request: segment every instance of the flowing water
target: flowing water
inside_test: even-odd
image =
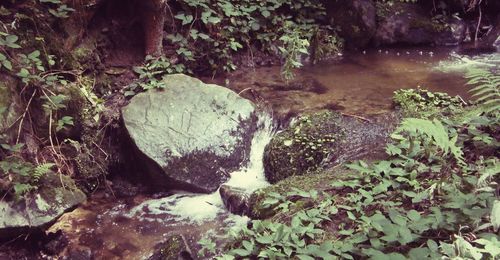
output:
[[[373,49],[362,52],[345,55],[334,60],[322,62],[312,66],[307,66],[298,72],[295,80],[287,85],[280,76],[280,67],[276,66],[245,70],[234,73],[224,80],[220,80],[218,84],[224,84],[238,92],[248,93],[255,90],[249,97],[254,99],[256,94],[262,99],[271,104],[275,112],[282,115],[289,113],[295,114],[302,111],[326,108],[333,108],[349,114],[366,115],[384,114],[392,109],[391,99],[394,91],[399,89],[420,87],[433,91],[445,92],[451,95],[459,95],[466,100],[470,97],[468,93],[469,87],[465,86],[466,81],[463,77],[464,70],[473,66],[492,68],[500,66],[500,54],[496,53],[473,56],[459,55],[455,50],[447,48],[394,48],[390,49]]]
[[[156,245],[163,241],[173,234],[181,234],[192,249],[196,251],[200,249],[196,242],[207,236],[213,238],[226,234],[230,228],[237,228],[247,224],[249,217],[232,214],[225,210],[223,202],[218,191],[211,194],[196,194],[180,192],[170,196],[157,198],[144,196],[138,196],[129,200],[119,200],[97,199],[91,200],[72,212],[65,214],[48,232],[55,233],[59,230],[63,231],[69,239],[73,252],[63,253],[74,257],[90,250],[96,259],[146,259],[150,257]],[[226,185],[243,189],[249,193],[255,190],[269,185],[265,179],[264,174],[263,160],[264,148],[271,139],[274,131],[272,119],[269,115],[262,113],[258,115],[259,128],[252,139],[249,162],[239,170],[232,173],[230,178]]]
[[[281,79],[279,67],[269,67],[237,72],[220,81],[236,91],[244,93],[255,99],[271,104],[278,116],[282,114],[325,108],[335,108],[347,113],[367,115],[384,113],[391,110],[391,98],[394,91],[401,88],[413,88],[419,86],[435,91],[447,92],[452,95],[460,95],[466,99],[468,95],[463,76],[464,70],[471,66],[480,66],[499,69],[500,57],[498,53],[472,57],[459,55],[447,49],[380,49],[348,55],[337,60],[326,62],[305,68],[298,73],[297,80],[299,86],[287,84]],[[172,234],[182,234],[189,245],[194,257],[200,248],[196,243],[203,237],[209,236],[217,241],[217,237],[228,233],[228,228],[245,225],[249,219],[243,216],[233,215],[226,210],[218,192],[211,194],[192,194],[180,192],[170,196],[151,196],[141,195],[125,199],[93,198],[72,212],[64,214],[58,222],[50,228],[49,232],[63,231],[68,237],[71,250],[61,254],[71,257],[91,252],[96,259],[147,259],[152,253],[156,245]],[[250,192],[268,185],[264,177],[262,160],[265,147],[273,135],[272,119],[269,115],[260,114],[260,129],[253,138],[249,163],[237,171],[232,173],[227,185],[244,189]]]

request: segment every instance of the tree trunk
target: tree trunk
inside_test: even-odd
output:
[[[165,18],[166,0],[150,0],[141,2],[142,8],[142,21],[144,33],[145,41],[145,54],[150,55],[156,57],[162,55],[162,44]]]

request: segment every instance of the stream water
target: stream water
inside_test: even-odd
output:
[[[362,115],[373,115],[386,113],[392,109],[391,99],[394,91],[403,88],[415,88],[419,86],[432,91],[446,92],[452,95],[459,95],[465,99],[469,98],[468,89],[463,74],[466,69],[472,66],[489,67],[500,67],[500,54],[496,53],[473,56],[459,55],[454,49],[444,48],[393,48],[391,49],[374,49],[361,52],[348,54],[333,60],[321,62],[312,66],[306,66],[297,73],[296,80],[300,83],[286,85],[280,75],[280,67],[276,66],[245,70],[234,73],[224,80],[219,80],[218,84],[224,84],[238,92],[242,91],[246,94],[248,89],[255,89],[261,98],[272,105],[274,112],[280,115],[324,108],[333,108],[346,113]]]
[[[335,61],[323,62],[314,66],[306,67],[298,73],[297,79],[302,82],[312,82],[304,89],[296,88],[288,89],[279,75],[279,67],[269,67],[237,72],[220,81],[239,93],[254,89],[254,98],[262,99],[271,105],[278,114],[318,109],[327,107],[339,109],[346,113],[367,115],[384,113],[391,110],[391,98],[394,91],[401,88],[413,88],[419,86],[435,91],[447,92],[452,95],[460,95],[467,99],[467,89],[463,75],[464,70],[473,64],[479,66],[496,67],[500,66],[500,57],[498,53],[471,57],[458,55],[447,49],[392,49],[388,50],[372,50],[356,54],[352,54]],[[228,233],[228,228],[244,225],[249,219],[245,217],[231,214],[226,210],[218,192],[211,194],[192,194],[180,192],[170,196],[163,197],[141,195],[125,199],[94,198],[73,211],[65,214],[59,220],[48,232],[63,231],[68,237],[71,250],[62,253],[70,258],[79,254],[92,254],[95,259],[146,259],[150,257],[156,245],[172,234],[181,234],[190,246],[192,256],[196,256],[200,246],[196,243],[203,237],[216,238]],[[249,163],[237,171],[232,173],[228,185],[245,189],[249,192],[268,185],[263,174],[263,151],[273,134],[272,118],[268,115],[260,114],[260,129],[253,138]]]

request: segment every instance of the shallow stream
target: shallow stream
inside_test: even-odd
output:
[[[435,91],[439,91],[468,98],[467,89],[463,75],[464,69],[474,64],[481,66],[500,66],[500,57],[498,53],[471,57],[458,55],[447,49],[377,49],[343,56],[333,61],[322,62],[316,65],[303,68],[297,75],[297,79],[304,88],[289,86],[280,78],[280,67],[269,67],[244,70],[234,73],[227,78],[218,80],[221,84],[270,104],[278,115],[325,108],[334,108],[350,114],[369,115],[385,113],[391,110],[391,98],[394,91],[401,88],[414,88],[418,86]],[[225,209],[218,192],[206,195],[189,194],[180,192],[168,197],[141,195],[125,199],[105,198],[91,198],[88,202],[71,212],[64,214],[58,222],[50,228],[49,233],[61,230],[68,235],[71,250],[63,253],[70,258],[91,254],[97,259],[146,259],[150,257],[156,245],[163,241],[172,234],[182,234],[192,250],[191,255],[196,257],[200,246],[195,245],[203,237],[215,238],[226,233],[229,227],[245,225],[249,218],[231,214]],[[241,170],[232,173],[228,185],[245,189],[250,192],[268,185],[264,177],[262,160],[264,148],[271,138],[274,131],[270,115],[262,114],[260,118],[261,128],[253,139],[249,164],[242,166]]]

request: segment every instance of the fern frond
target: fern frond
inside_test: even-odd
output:
[[[476,85],[470,91],[472,95],[480,105],[484,106],[484,111],[487,113],[491,113],[498,110],[498,104],[500,104],[500,75],[499,75],[487,70],[475,68],[472,68],[467,72],[466,77],[470,80],[466,83],[469,85]]]
[[[53,171],[50,169],[56,165],[53,163],[45,163],[43,164],[37,165],[34,169],[33,176],[32,174],[32,179],[35,183],[39,181],[44,175]]]
[[[462,150],[456,145],[457,139],[457,135],[451,138],[448,134],[447,130],[440,121],[435,119],[432,121],[426,119],[412,118],[404,119],[400,126],[396,129],[396,133],[408,132],[410,133],[424,135],[433,140],[435,145],[444,152],[445,155],[451,153],[459,163],[464,163]]]

